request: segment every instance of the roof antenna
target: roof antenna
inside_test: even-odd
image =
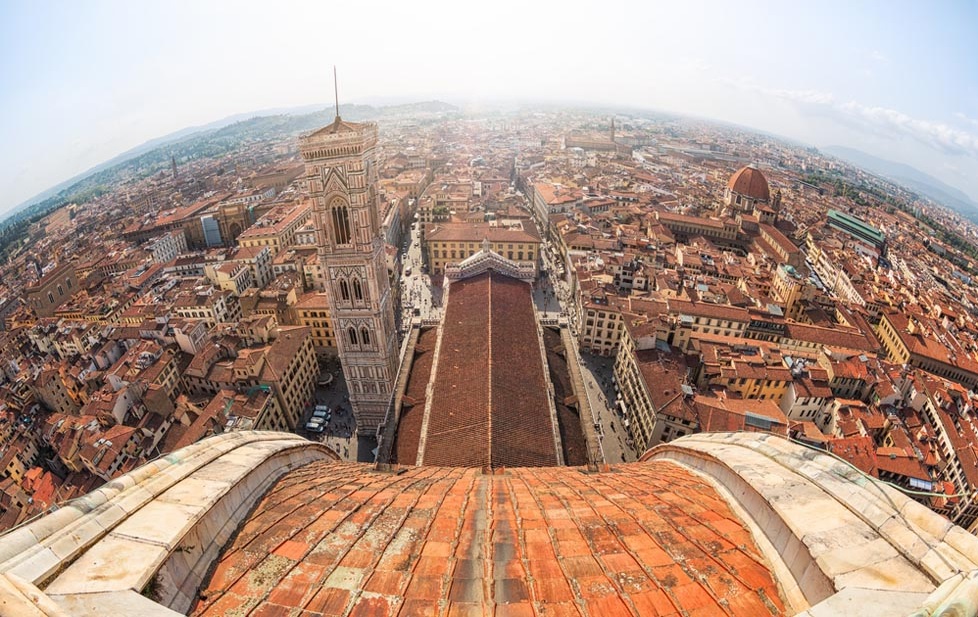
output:
[[[334,85],[335,105],[336,113],[335,120],[340,122],[338,95],[337,78],[336,67],[334,64]]]

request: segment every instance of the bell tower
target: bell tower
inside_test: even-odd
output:
[[[397,344],[391,293],[379,220],[376,186],[378,172],[375,157],[377,127],[375,123],[352,123],[341,120],[338,112],[333,123],[300,138],[300,151],[305,163],[304,186],[313,201],[313,219],[317,234],[317,252],[326,280],[331,318],[341,362],[350,393],[351,406],[359,429],[374,429],[383,421],[394,386],[398,363]]]

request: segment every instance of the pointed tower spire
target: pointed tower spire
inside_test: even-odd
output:
[[[334,65],[334,85],[335,107],[335,121],[340,121],[338,95],[337,77],[336,66]]]

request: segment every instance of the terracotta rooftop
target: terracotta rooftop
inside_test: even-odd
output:
[[[265,495],[220,557],[190,615],[644,615],[780,615],[785,611],[776,584],[749,531],[708,482],[666,460],[620,466],[615,473],[587,475],[568,467],[508,469],[504,474],[486,475],[475,469],[411,467],[398,474],[371,473],[365,465],[320,461],[288,473]]]
[[[365,129],[370,127],[372,123],[359,123],[343,121],[338,114],[332,123],[313,132],[306,136],[306,138],[318,136],[342,133],[351,133],[355,134],[361,132]]]
[[[449,242],[455,241],[476,243],[487,239],[492,242],[520,242],[539,243],[541,239],[539,234],[533,225],[514,227],[493,226],[484,224],[452,223],[440,223],[427,233],[427,242],[434,242],[438,241]]]
[[[437,339],[437,331],[434,327],[420,330],[418,341],[415,347],[413,361],[404,396],[404,405],[398,423],[394,446],[394,462],[405,464],[412,464],[416,463],[424,413],[427,391]]]
[[[568,365],[567,352],[557,330],[548,327],[543,329],[545,347],[547,355],[547,363],[551,382],[554,388],[554,399],[560,433],[561,444],[565,464],[571,466],[587,464],[587,442],[584,435],[578,410],[580,406],[574,393]]]
[[[323,292],[308,292],[299,297],[299,298],[295,305],[296,310],[297,309],[322,310],[327,311],[329,310],[329,304],[327,295]]]
[[[244,230],[238,237],[239,241],[255,237],[278,234],[290,226],[295,224],[298,219],[306,217],[311,213],[311,205],[307,202],[296,202],[279,206],[266,214],[254,225]]]
[[[730,431],[764,431],[783,436],[787,434],[788,420],[778,406],[772,400],[758,399],[745,399],[711,396],[696,394],[693,400],[693,406],[698,416],[700,428],[703,432]]]
[[[543,359],[537,343],[536,323],[528,284],[491,271],[451,283],[437,362],[432,372],[433,384],[422,462],[427,465],[468,466],[523,466],[556,465],[558,461],[553,437],[554,427],[550,415]]]
[[[769,187],[765,177],[758,169],[751,165],[742,168],[735,173],[731,177],[728,183],[728,188],[733,192],[756,199],[763,201],[768,201],[770,197]]]

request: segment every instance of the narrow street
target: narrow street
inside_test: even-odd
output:
[[[333,359],[326,362],[326,370],[333,380],[328,384],[315,386],[314,405],[327,405],[331,410],[330,420],[324,426],[323,432],[312,431],[305,428],[313,413],[315,406],[309,405],[304,412],[302,420],[295,432],[313,441],[317,441],[326,445],[343,459],[348,461],[371,462],[375,459],[371,451],[376,445],[374,435],[361,435],[358,431],[349,403],[347,386],[338,359]],[[320,378],[325,375],[321,373]]]
[[[373,461],[374,435],[359,435],[349,405],[347,388],[338,359],[327,361],[325,370],[334,377],[328,385],[317,386],[314,403],[329,406],[333,414],[322,433],[306,430],[305,425],[313,413],[312,404],[307,408],[297,433],[325,444],[345,460],[367,462]],[[578,358],[593,416],[594,423],[606,462],[611,463],[634,461],[638,457],[628,444],[628,434],[614,406],[616,395],[612,378],[614,360],[575,351],[573,357]],[[425,271],[419,229],[413,228],[410,233],[407,248],[403,256],[402,285],[402,311],[398,318],[401,334],[405,333],[412,319],[438,319],[442,313],[441,288],[431,284],[431,278]],[[576,315],[568,286],[563,279],[555,275],[553,256],[547,251],[542,252],[544,272],[533,284],[532,298],[536,309],[544,319],[565,319],[575,340],[577,335]]]
[[[609,463],[628,462],[636,460],[637,456],[629,444],[628,432],[613,405],[616,398],[613,381],[614,357],[601,357],[578,351],[577,355],[580,359],[581,370],[605,460]],[[534,286],[534,301],[542,316],[551,317],[561,316],[567,319],[575,340],[577,336],[577,316],[568,286],[557,274],[561,269],[554,261],[554,256],[550,250],[544,250],[542,254],[547,275],[540,278]]]
[[[408,325],[413,317],[427,318],[438,318],[441,310],[441,288],[432,285],[430,276],[425,271],[425,267],[422,251],[419,224],[415,223],[410,231],[408,248],[404,254],[401,280],[402,290],[402,311],[399,317],[401,333],[406,331]]]
[[[606,358],[585,353],[581,353],[585,381],[591,403],[601,427],[602,445],[608,463],[636,461],[638,455],[629,444],[630,438],[614,403],[616,397],[612,378],[615,359],[611,357]]]

